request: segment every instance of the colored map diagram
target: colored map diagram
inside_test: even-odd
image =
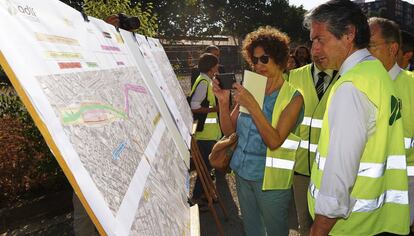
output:
[[[116,214],[133,175],[148,144],[159,118],[157,107],[153,105],[152,99],[146,91],[144,82],[136,79],[139,74],[135,67],[127,68],[53,75],[37,78],[50,101],[56,113],[62,120],[66,134],[70,137],[71,143],[74,144],[82,162],[91,173],[95,173],[92,177],[114,214]],[[140,85],[140,92],[125,92],[126,85],[130,86],[135,79],[136,88]],[[113,153],[118,153],[114,159]],[[126,108],[126,104],[132,106]],[[122,148],[118,149],[121,144]]]
[[[185,165],[180,157],[174,142],[165,128],[153,148],[149,143],[161,118],[149,92],[135,67],[115,69],[43,76],[37,78],[56,113],[64,125],[64,129],[78,153],[82,162],[90,173],[93,180],[105,199],[114,216],[117,215],[132,178],[141,161],[144,157],[151,167],[140,203],[135,221],[131,226],[138,232],[144,232],[143,220],[153,222],[145,227],[163,222],[162,229],[166,233],[161,235],[177,235],[173,232],[181,234],[189,228],[184,222],[189,222],[188,206],[186,206],[187,196],[185,173],[187,173]],[[179,204],[169,204],[173,197],[177,199]],[[144,235],[157,235],[155,228],[149,228],[154,234],[147,233]],[[138,216],[143,213],[144,219]]]

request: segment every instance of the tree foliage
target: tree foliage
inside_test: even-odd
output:
[[[135,16],[139,17],[142,26],[135,32],[148,36],[152,36],[156,35],[158,27],[157,19],[156,15],[153,11],[154,6],[152,2],[139,1],[129,0],[59,0],[78,10],[86,14],[100,19],[104,19],[109,16],[115,14],[124,13],[131,16]]]
[[[260,26],[268,25],[276,27],[289,34],[294,41],[307,41],[308,33],[302,26],[303,16],[306,11],[301,7],[291,6],[287,0],[197,0],[159,0],[154,6],[154,11],[157,15],[159,20],[159,35],[168,38],[176,38],[182,36],[201,36],[224,35],[230,35],[236,38],[241,39],[248,33],[256,29]],[[140,2],[144,5],[153,0],[133,0],[133,3]]]
[[[109,16],[114,14],[125,13],[126,15],[135,16],[139,17],[141,23],[141,27],[135,32],[148,36],[153,36],[156,34],[158,26],[157,21],[157,17],[153,13],[153,4],[151,3],[146,4],[145,9],[139,1],[137,4],[131,5],[131,0],[85,0],[83,6],[83,10],[86,14],[97,18],[104,19]]]
[[[67,186],[67,181],[61,169],[31,117],[16,93],[9,82],[6,77],[0,76],[0,142],[3,146],[0,150],[1,163],[0,168],[0,189],[2,189],[2,193],[0,193],[0,209],[3,201],[7,204],[18,200],[22,194],[25,195],[29,192],[56,190],[61,190],[63,186]]]
[[[172,39],[187,36],[197,36],[230,35],[238,39],[242,39],[246,34],[256,29],[260,26],[268,25],[276,27],[287,33],[295,41],[303,42],[308,41],[308,31],[302,26],[303,16],[306,12],[302,6],[298,7],[290,5],[288,0],[174,0],[71,0],[61,0],[78,9],[82,7],[87,14],[99,18],[103,18],[111,14],[115,14],[121,12],[132,15],[139,15],[143,26],[138,32],[147,35],[154,35],[155,32],[160,37]]]
[[[60,0],[60,1],[65,3],[66,4],[79,11],[82,11],[83,9],[83,5],[84,1],[82,0]]]

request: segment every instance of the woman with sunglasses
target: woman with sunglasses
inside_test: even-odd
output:
[[[226,136],[236,132],[239,137],[237,147],[234,151],[230,165],[236,176],[236,186],[246,235],[288,235],[288,209],[291,196],[291,189],[295,152],[299,144],[299,138],[292,134],[301,122],[303,115],[303,97],[287,82],[282,77],[287,63],[289,52],[289,37],[276,29],[269,27],[262,27],[255,31],[248,34],[243,42],[243,56],[255,72],[267,77],[264,102],[262,110],[251,94],[240,84],[234,84],[235,94],[234,99],[237,104],[231,113],[228,102],[231,91],[221,89],[217,80],[213,80],[213,91],[218,99],[220,114],[220,122],[222,131]],[[250,114],[239,112],[239,105],[246,107]]]

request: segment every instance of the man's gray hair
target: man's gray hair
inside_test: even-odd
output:
[[[371,17],[368,21],[369,25],[377,25],[380,27],[381,31],[381,35],[384,40],[388,43],[395,42],[399,44],[397,45],[401,45],[401,34],[400,29],[398,24],[391,20],[385,18],[375,17]]]
[[[360,49],[368,46],[370,38],[370,32],[366,17],[360,8],[357,4],[348,0],[332,0],[318,6],[305,15],[304,23],[303,23],[306,28],[310,30],[312,22],[327,23],[328,31],[334,35],[338,40],[344,35],[349,32],[350,25],[355,26],[355,46]]]

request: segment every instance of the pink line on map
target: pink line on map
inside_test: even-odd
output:
[[[125,112],[129,117],[129,102],[128,93],[129,91],[133,91],[138,93],[147,94],[147,90],[142,86],[131,84],[125,84],[124,87],[125,105]]]

